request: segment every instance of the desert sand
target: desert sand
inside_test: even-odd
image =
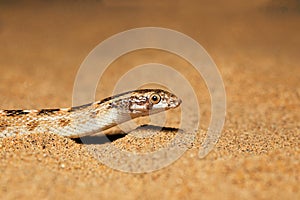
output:
[[[147,173],[127,173],[112,169],[98,161],[87,149],[86,145],[106,146],[111,144],[84,144],[80,141],[49,134],[24,135],[0,139],[0,199],[203,199],[300,199],[300,103],[300,56],[300,4],[297,0],[241,1],[130,1],[108,0],[87,2],[78,1],[47,1],[43,2],[7,1],[0,2],[0,78],[1,109],[31,109],[68,107],[72,105],[72,96],[74,81],[79,67],[90,51],[102,41],[117,33],[139,27],[163,27],[176,30],[192,37],[204,47],[217,65],[224,82],[227,100],[226,119],[222,134],[215,148],[203,159],[198,159],[198,152],[205,135],[210,117],[210,98],[204,82],[195,72],[189,63],[171,53],[154,50],[143,50],[132,52],[117,59],[106,72],[97,89],[96,100],[109,96],[120,76],[132,67],[149,62],[163,63],[172,66],[186,77],[197,90],[197,96],[200,106],[201,121],[196,138],[183,155],[173,163],[162,169]],[[124,135],[119,134],[110,136],[114,145],[120,149],[137,153],[155,151],[167,144],[176,134],[176,130],[179,126],[178,110],[168,112],[167,124],[165,128],[144,139],[135,136],[152,132],[156,129],[142,127]],[[148,119],[143,119],[140,124],[146,123]]]

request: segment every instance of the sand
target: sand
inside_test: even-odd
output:
[[[299,65],[300,39],[300,9],[298,1],[254,1],[250,2],[230,1],[213,2],[201,1],[180,1],[164,2],[142,1],[136,2],[112,0],[114,1],[67,2],[39,2],[5,1],[0,3],[0,79],[1,109],[29,109],[67,107],[72,104],[72,94],[75,77],[80,65],[91,50],[99,43],[112,35],[135,27],[154,26],[169,28],[185,33],[196,40],[206,49],[217,65],[224,82],[227,98],[227,112],[225,125],[218,143],[210,154],[202,159],[198,159],[198,152],[206,133],[210,116],[210,98],[204,83],[187,62],[170,53],[153,50],[136,51],[123,56],[114,62],[98,85],[96,98],[100,99],[111,94],[116,82],[130,67],[149,62],[163,63],[172,66],[186,77],[197,90],[197,95],[201,109],[201,122],[196,138],[181,157],[167,167],[153,172],[137,174],[117,171],[101,163],[85,148],[94,146],[104,148],[111,144],[103,143],[83,145],[80,141],[49,134],[39,134],[0,139],[0,199],[80,199],[84,198],[97,199],[264,199],[300,199],[300,160],[300,113],[300,69]],[[119,134],[110,136],[115,146],[122,150],[139,153],[153,152],[163,147],[178,134],[179,120],[177,111],[168,112],[166,128],[156,132],[156,125],[138,128],[126,135]],[[142,134],[151,134],[146,139],[135,137]],[[138,124],[145,124],[150,119],[141,119]]]

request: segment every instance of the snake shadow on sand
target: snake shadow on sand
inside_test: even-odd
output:
[[[115,141],[116,140],[124,137],[129,133],[125,133],[121,131],[113,134],[108,134],[106,135],[102,134],[94,136],[87,136],[79,138],[75,138],[73,139],[76,143],[83,144],[93,145],[98,144],[103,144]],[[171,132],[180,130],[181,129],[170,127],[165,127],[150,125],[141,125],[141,126],[133,130],[152,131],[164,131]]]

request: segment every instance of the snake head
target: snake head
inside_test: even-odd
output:
[[[182,102],[180,98],[179,98],[175,95],[167,91],[159,89],[144,89],[142,90],[137,90],[133,91],[128,99],[129,112],[130,110],[131,114],[138,114],[143,116],[160,112],[178,107],[181,103]]]

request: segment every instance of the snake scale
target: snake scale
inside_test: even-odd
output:
[[[159,89],[142,89],[123,93],[103,99],[103,100],[76,107],[55,109],[25,110],[0,110],[0,138],[8,137],[22,134],[43,133],[50,133],[72,138],[76,138],[94,134],[135,118],[161,112],[170,109],[178,107],[181,103],[181,100],[175,95],[167,91]]]

